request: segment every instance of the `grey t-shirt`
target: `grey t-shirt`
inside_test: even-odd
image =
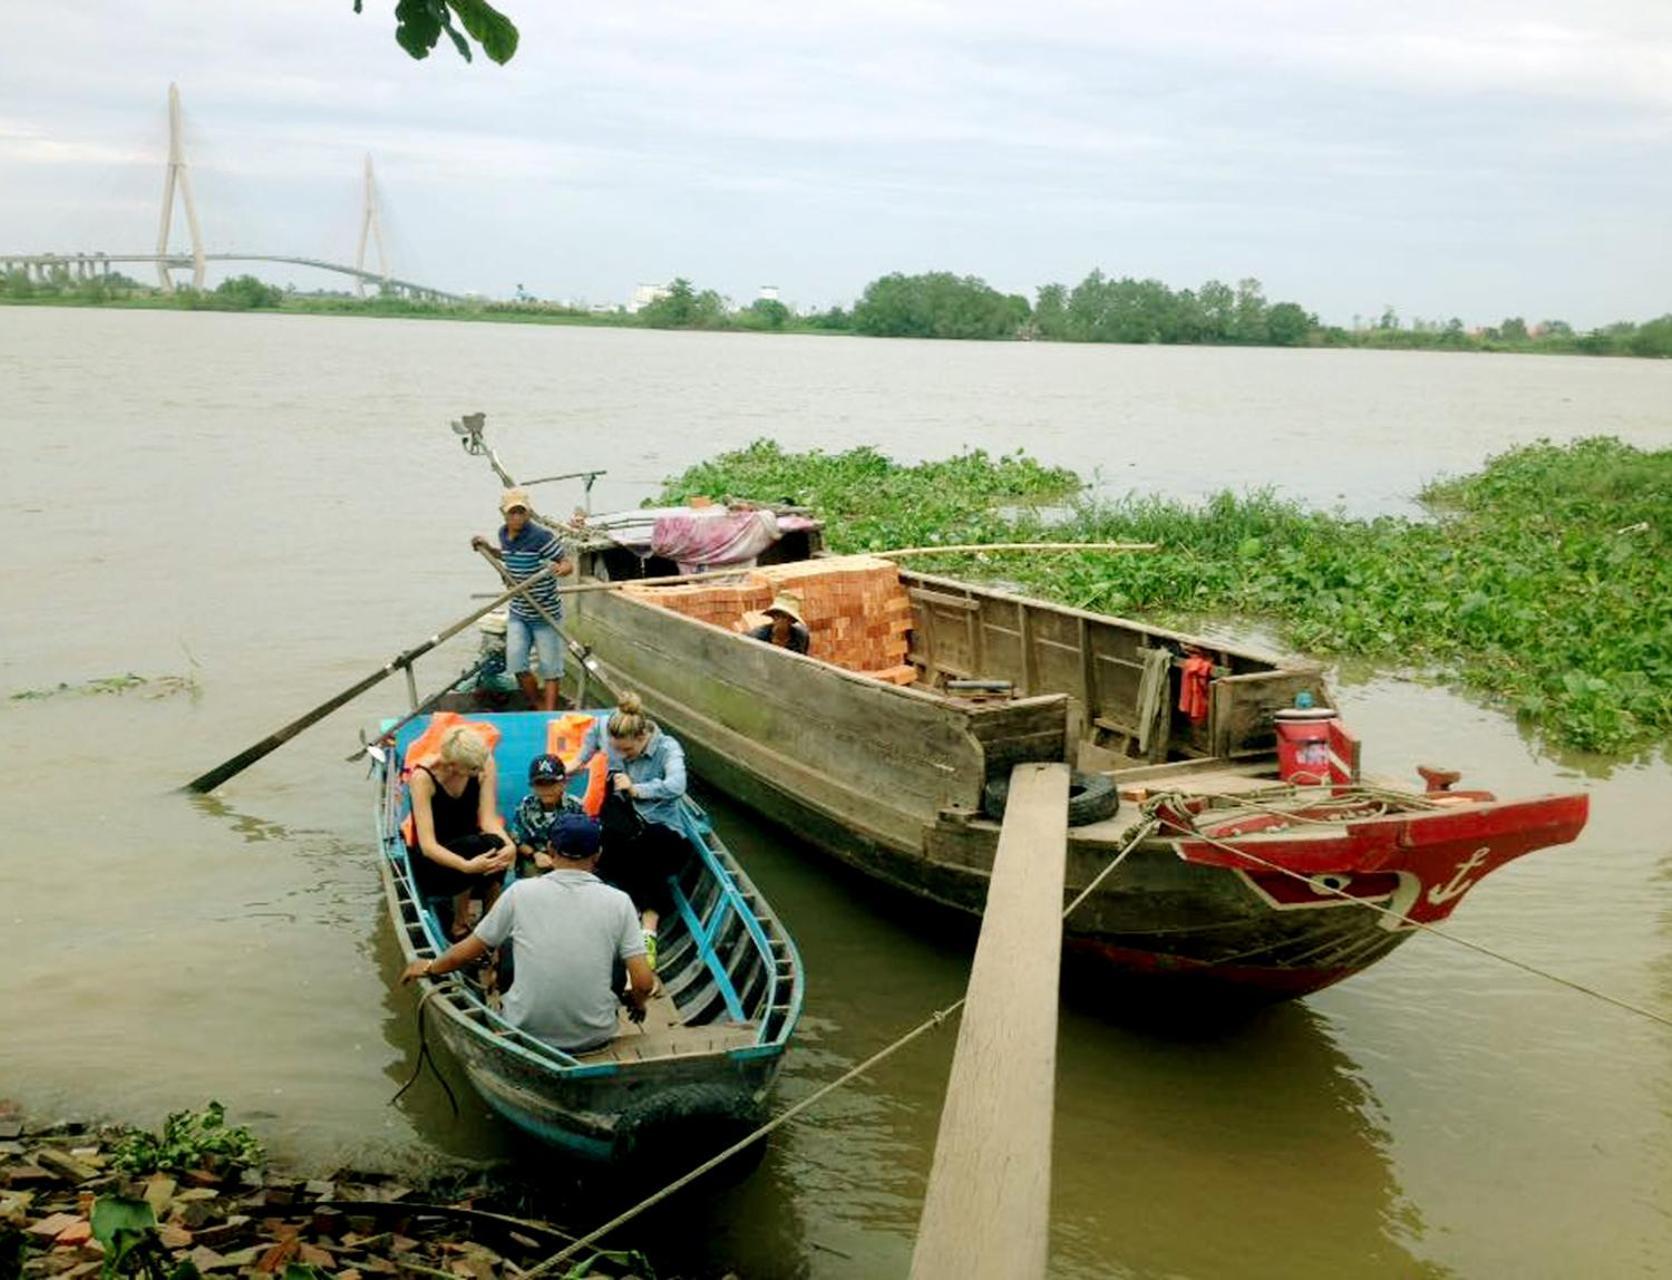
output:
[[[511,884],[475,929],[473,935],[492,948],[512,940],[515,978],[502,1006],[505,1019],[519,1028],[566,1051],[599,1046],[617,1033],[619,1001],[612,987],[613,962],[646,953],[639,917],[628,895],[583,871],[558,870]]]

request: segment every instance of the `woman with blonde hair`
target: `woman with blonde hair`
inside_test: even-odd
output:
[[[487,743],[475,730],[459,724],[445,732],[434,760],[416,765],[408,782],[416,839],[412,867],[422,896],[453,900],[449,933],[457,939],[470,932],[469,905],[472,896],[482,895],[486,912],[497,898],[505,870],[514,861],[516,851],[497,809],[495,763]]]
[[[594,721],[583,746],[576,769],[583,767],[599,751],[606,752],[610,777],[603,814],[604,848],[597,874],[627,892],[641,912],[649,964],[656,967],[656,933],[661,915],[673,909],[668,879],[679,872],[691,852],[679,825],[679,810],[688,785],[683,746],[645,715],[639,695],[624,691],[615,712],[605,721]]]

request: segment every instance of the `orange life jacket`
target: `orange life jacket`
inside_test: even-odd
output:
[[[402,780],[406,782],[415,766],[435,759],[438,755],[442,739],[448,731],[457,726],[469,728],[482,737],[491,753],[502,735],[497,727],[487,722],[464,720],[459,712],[444,711],[435,713],[423,732],[408,745],[402,759]],[[409,848],[416,846],[417,839],[414,819],[409,810],[400,828],[403,839]]]
[[[561,759],[571,773],[575,768],[588,733],[596,718],[583,713],[572,712],[548,721],[547,750]],[[606,752],[598,751],[587,764],[587,781],[581,803],[588,816],[596,819],[602,810],[607,782],[608,762]]]

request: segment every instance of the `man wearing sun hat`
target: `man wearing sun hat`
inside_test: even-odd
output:
[[[792,593],[784,592],[776,596],[766,611],[768,622],[747,632],[752,638],[802,654],[808,653],[810,634],[801,614],[799,598]]]
[[[515,881],[469,935],[435,959],[414,960],[403,972],[402,982],[439,977],[478,962],[492,949],[511,942],[515,976],[503,1001],[503,1015],[510,1024],[567,1052],[585,1052],[607,1043],[619,1032],[618,1009],[624,999],[630,1019],[639,1021],[656,982],[647,960],[644,935],[630,897],[593,875],[601,845],[600,828],[583,814],[562,814],[549,833],[552,869],[539,878]],[[618,973],[624,968],[628,986],[619,997]]]
[[[555,562],[555,572],[530,588],[530,593],[547,612],[560,623],[563,616],[562,598],[556,591],[555,577],[571,573],[573,566],[563,545],[552,531],[532,521],[530,498],[522,488],[505,489],[499,503],[506,522],[498,530],[498,548],[492,547],[484,537],[472,537],[472,546],[487,551],[502,562],[513,582],[520,582]],[[506,670],[513,675],[532,705],[552,712],[558,708],[558,690],[564,664],[564,639],[526,596],[518,595],[510,601],[506,635]],[[530,670],[530,649],[537,650],[543,691]]]

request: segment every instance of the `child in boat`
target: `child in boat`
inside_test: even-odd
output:
[[[585,813],[581,801],[566,793],[567,770],[561,759],[554,754],[542,754],[531,760],[528,775],[531,792],[523,797],[511,819],[511,833],[517,847],[517,877],[527,878],[551,869],[553,864],[547,850],[550,836],[561,816],[566,813]]]

